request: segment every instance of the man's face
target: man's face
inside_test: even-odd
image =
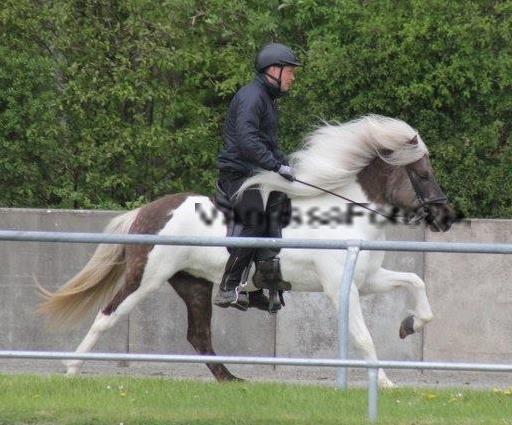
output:
[[[295,67],[291,66],[285,66],[282,68],[281,79],[281,86],[280,88],[282,92],[287,92],[291,87],[295,78]],[[269,74],[278,80],[281,68],[277,66],[272,66],[267,70],[267,74]]]

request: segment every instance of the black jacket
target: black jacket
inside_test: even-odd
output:
[[[218,156],[218,168],[222,171],[236,172],[246,176],[252,175],[256,170],[261,169],[277,171],[281,165],[288,164],[284,154],[279,150],[277,136],[278,114],[276,104],[276,99],[280,94],[278,89],[270,84],[263,75],[258,75],[255,80],[240,89],[235,95],[230,104],[223,130],[224,146]]]

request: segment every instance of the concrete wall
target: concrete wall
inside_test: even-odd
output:
[[[395,270],[415,272],[426,280],[435,318],[424,333],[400,340],[398,336],[399,324],[411,308],[409,296],[400,291],[363,298],[363,309],[381,359],[456,360],[510,362],[512,351],[512,320],[510,314],[512,303],[511,256],[407,253],[387,253],[384,266]],[[96,246],[85,244],[2,242],[0,246],[0,349],[73,350],[83,337],[91,322],[73,331],[51,333],[34,311],[39,298],[33,284],[34,276],[46,288],[54,290],[84,266]],[[287,293],[287,306],[275,318],[258,311],[243,312],[214,308],[213,326],[214,344],[219,354],[237,354],[324,357],[336,357],[337,317],[329,299],[322,293]],[[100,351],[163,353],[194,353],[186,338],[186,308],[171,287],[164,287],[140,304],[130,316],[101,339],[95,350]],[[116,212],[0,209],[0,229],[99,232]],[[512,238],[512,221],[495,220],[474,220],[458,224],[448,234],[433,234],[420,227],[391,226],[387,239],[484,242],[509,242]]]
[[[436,319],[426,328],[424,356],[426,360],[480,361],[511,363],[512,356],[512,255],[464,254],[450,254],[432,253],[425,257],[425,274],[429,290],[429,296]],[[512,243],[512,220],[472,220],[457,225],[450,232],[443,234],[427,233],[427,241],[459,242]]]

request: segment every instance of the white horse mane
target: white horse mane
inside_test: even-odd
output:
[[[387,163],[398,166],[411,163],[419,159],[428,152],[424,143],[416,131],[402,120],[371,114],[345,123],[327,124],[318,128],[305,138],[304,147],[290,156],[290,163],[299,179],[329,190],[339,189],[354,181],[358,173],[372,161],[375,157],[379,156]],[[262,171],[245,181],[238,193],[253,185],[259,185],[265,200],[270,191],[277,190],[287,193],[291,197],[315,196],[320,193],[318,190],[298,183],[289,182],[276,173],[268,171]],[[418,144],[407,143],[417,136]],[[383,150],[391,152],[383,155]]]

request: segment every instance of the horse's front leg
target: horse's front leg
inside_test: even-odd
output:
[[[349,302],[349,333],[355,347],[359,352],[363,359],[367,361],[376,361],[378,360],[374,344],[370,333],[364,319],[360,302],[359,291],[355,283],[352,283]],[[323,267],[318,269],[324,289],[333,302],[338,312],[340,308],[339,303],[339,292],[341,289],[339,285],[339,275],[342,273],[327,273],[326,270],[332,270],[332,264],[330,269]],[[383,369],[379,369],[378,376],[379,386],[383,388],[390,388],[395,385],[387,376]]]
[[[380,293],[387,292],[398,287],[402,287],[408,290],[414,298],[414,307],[413,314],[403,319],[400,327],[399,334],[402,339],[409,335],[419,331],[433,318],[431,307],[428,300],[424,281],[417,275],[413,273],[399,272],[388,270],[380,267],[376,272],[372,274],[360,288],[363,293]]]
[[[360,296],[358,290],[353,283],[350,294],[349,309],[349,332],[355,346],[360,352],[364,360],[369,361],[376,361],[378,360],[374,344],[370,333],[364,319],[360,302]],[[395,386],[393,382],[388,378],[383,368],[378,370],[378,380],[380,388],[390,388]]]

